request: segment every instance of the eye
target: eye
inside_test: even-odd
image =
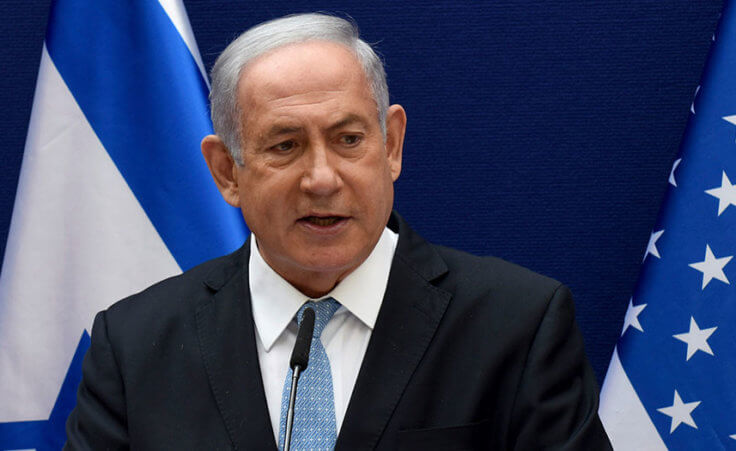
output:
[[[342,144],[350,147],[355,146],[361,142],[362,138],[360,135],[343,135],[340,137],[340,141]]]
[[[269,148],[275,151],[285,153],[283,152],[288,152],[293,149],[296,145],[295,141],[289,140],[277,144]]]

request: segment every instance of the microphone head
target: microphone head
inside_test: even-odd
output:
[[[310,308],[306,308],[303,313],[302,320],[298,331],[295,345],[290,360],[290,366],[292,370],[298,365],[303,372],[307,367],[315,321],[315,315],[314,310]]]

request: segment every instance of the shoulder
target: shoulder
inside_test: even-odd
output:
[[[200,305],[210,300],[214,292],[237,275],[241,275],[244,268],[243,260],[247,258],[244,251],[248,246],[244,246],[233,253],[207,261],[178,275],[163,280],[139,292],[117,302],[103,312],[108,324],[120,325],[124,330],[128,325],[134,325],[136,330],[156,328],[169,321],[175,321],[182,315],[188,316]]]
[[[526,327],[540,322],[548,307],[556,297],[561,298],[561,303],[572,307],[572,300],[568,289],[558,281],[499,258],[478,256],[448,247],[429,243],[411,229],[401,216],[394,212],[389,220],[389,228],[399,233],[399,241],[396,252],[396,257],[413,270],[419,276],[436,288],[447,292],[451,297],[448,313],[455,313],[466,319],[470,314],[474,317],[512,318],[517,319]]]
[[[501,295],[513,294],[516,299],[550,299],[555,292],[568,289],[558,281],[537,273],[521,266],[496,257],[488,256],[476,256],[465,252],[439,245],[431,245],[448,266],[447,278],[442,281],[443,285],[450,287],[455,291],[473,291],[490,294]]]
[[[495,340],[502,335],[508,349],[528,350],[542,324],[551,319],[555,328],[566,331],[575,322],[574,305],[570,290],[558,281],[497,257],[481,257],[446,247],[431,245],[448,267],[444,276],[434,281],[435,286],[452,294],[444,320],[452,327],[481,335],[490,334],[487,340]]]

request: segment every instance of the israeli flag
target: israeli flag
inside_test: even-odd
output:
[[[736,449],[736,279],[736,120],[736,4],[727,0],[694,102],[686,132],[669,177],[668,191],[648,243],[638,281],[628,307],[621,334],[602,389],[600,416],[615,448],[622,450],[651,450],[668,449],[699,450]]]
[[[64,424],[75,402],[77,385],[81,379],[81,360],[89,344],[88,332],[95,313],[124,297],[208,259],[231,252],[242,244],[247,233],[240,213],[221,199],[199,150],[200,139],[212,132],[207,103],[208,84],[204,68],[181,0],[138,0],[130,3],[118,0],[57,0],[52,3],[9,236],[0,279],[0,449],[60,449],[65,439]]]

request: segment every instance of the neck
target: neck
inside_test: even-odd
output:
[[[302,284],[285,278],[289,283],[306,296],[313,299],[319,298],[327,294],[334,289],[337,285],[344,277],[339,278],[331,277],[320,277],[318,276],[310,279],[308,284]]]
[[[290,284],[306,296],[314,299],[322,297],[330,292],[343,280],[359,266],[347,268],[342,268],[338,271],[311,271],[293,268],[290,272],[280,269],[273,265],[264,257],[264,261],[277,273]]]
[[[269,257],[259,250],[261,257],[267,265],[287,282],[306,296],[314,299],[319,298],[327,294],[335,288],[338,284],[341,281],[356,269],[359,265],[346,268],[342,268],[332,271],[312,271],[293,266],[284,268],[283,265],[274,264]]]

